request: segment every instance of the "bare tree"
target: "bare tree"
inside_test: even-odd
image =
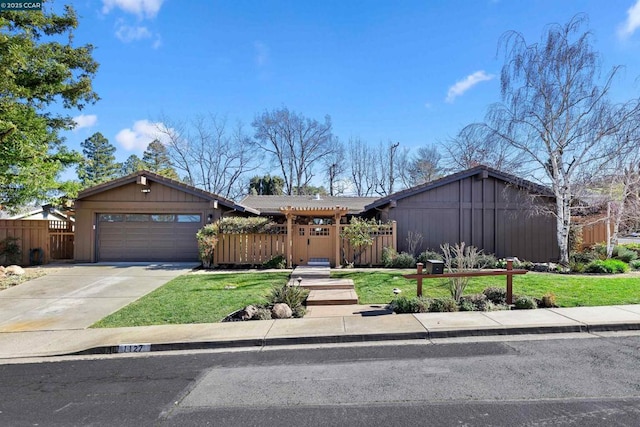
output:
[[[411,157],[411,159],[407,166],[407,180],[405,185],[408,187],[430,182],[441,177],[442,175],[443,169],[440,164],[442,159],[442,157],[436,146],[431,145],[418,148],[417,153]]]
[[[252,123],[258,148],[270,155],[279,168],[285,181],[285,194],[290,195],[301,194],[302,189],[309,184],[314,175],[314,169],[320,159],[332,152],[331,142],[333,138],[331,119],[327,114],[322,123],[291,111],[284,107],[270,111],[266,111],[261,115],[257,116]]]
[[[453,172],[467,169],[483,165],[499,170],[517,173],[522,170],[521,163],[516,156],[514,147],[502,138],[497,138],[490,129],[483,124],[474,123],[465,127],[454,137],[441,144],[447,155],[445,159],[446,169]]]
[[[640,188],[640,151],[637,149],[612,164],[611,172],[602,181],[607,213],[606,220],[606,229],[607,237],[606,241],[607,257],[612,257],[614,246],[618,244],[618,239],[622,229],[632,227],[640,218],[640,202],[639,198]],[[630,135],[625,132],[620,132],[619,136],[623,138],[633,138],[636,145],[640,136],[637,131],[635,135]],[[628,129],[629,125],[624,127]]]
[[[572,208],[576,194],[576,186],[583,174],[598,175],[612,159],[633,148],[624,139],[615,137],[625,123],[639,124],[640,100],[636,98],[624,105],[613,105],[607,100],[612,81],[620,67],[615,67],[608,73],[600,86],[597,80],[600,69],[597,54],[590,44],[590,32],[581,30],[587,18],[579,14],[564,26],[556,24],[548,26],[539,44],[527,44],[522,33],[508,32],[501,39],[501,46],[505,53],[505,62],[501,74],[502,103],[491,106],[482,133],[497,141],[504,142],[517,150],[520,160],[532,166],[531,174],[550,186],[555,198],[554,213],[561,264],[569,264],[569,235]]]
[[[402,149],[396,152],[394,160],[394,168],[396,172],[396,181],[399,185],[399,189],[404,189],[413,186],[414,182],[411,173],[413,167],[414,159],[408,148],[404,147]]]
[[[385,196],[393,193],[395,182],[398,177],[398,169],[396,163],[398,158],[397,151],[400,144],[399,142],[394,143],[390,141],[385,144],[380,141],[375,158],[376,165],[374,170],[375,174],[376,184],[374,190],[378,195]]]
[[[376,184],[375,161],[375,156],[369,145],[359,138],[350,138],[348,142],[349,160],[349,172],[355,191],[356,195],[362,197],[371,195]]]
[[[329,195],[333,196],[341,193],[345,190],[339,184],[339,180],[346,170],[346,163],[344,146],[337,137],[334,137],[331,142],[331,149],[329,153],[321,159],[323,167],[327,177],[329,189]]]
[[[173,164],[178,171],[184,174],[184,180],[192,185],[227,198],[237,198],[246,191],[245,181],[247,174],[258,168],[252,153],[253,144],[251,140],[244,132],[242,126],[239,122],[233,130],[228,129],[226,119],[213,115],[197,117],[188,123],[176,122],[164,117],[159,121],[164,124],[157,129],[159,133],[163,134],[163,140],[169,149],[169,153]]]

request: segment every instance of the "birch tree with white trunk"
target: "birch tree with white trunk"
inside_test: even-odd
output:
[[[630,152],[635,148],[627,139],[615,137],[629,123],[639,124],[640,101],[637,97],[623,104],[615,104],[610,101],[611,84],[621,68],[615,66],[601,78],[600,59],[591,42],[592,34],[583,28],[588,23],[585,15],[577,15],[565,25],[548,25],[539,43],[527,43],[523,35],[517,32],[508,32],[502,36],[500,46],[505,55],[505,63],[501,72],[501,86],[502,102],[490,107],[485,125],[491,136],[507,143],[518,151],[518,155],[529,174],[550,187],[555,197],[555,206],[552,212],[556,219],[556,230],[561,264],[567,265],[569,261],[569,234],[572,210],[585,175],[600,176],[613,160]]]

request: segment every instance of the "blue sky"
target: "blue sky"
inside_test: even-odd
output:
[[[83,0],[71,2],[81,18],[74,43],[95,45],[95,58],[101,65],[93,85],[102,100],[80,112],[71,112],[79,126],[66,135],[68,146],[80,150],[80,143],[95,132],[102,132],[116,147],[119,162],[134,154],[140,155],[153,136],[154,123],[162,116],[181,121],[210,113],[226,116],[230,123],[242,121],[247,132],[252,133],[250,124],[257,113],[285,106],[310,118],[321,120],[327,114],[332,117],[334,133],[344,142],[356,136],[372,144],[396,140],[409,149],[444,141],[470,122],[482,120],[489,104],[499,101],[499,74],[504,58],[497,53],[498,38],[507,30],[521,31],[528,42],[538,41],[547,23],[565,23],[579,12],[588,14],[595,47],[600,52],[605,70],[616,64],[627,66],[616,83],[613,95],[620,101],[640,95],[640,0],[438,0],[408,1],[293,0],[281,1],[259,0]],[[54,0],[54,9],[65,3]]]

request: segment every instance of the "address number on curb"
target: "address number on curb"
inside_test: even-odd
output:
[[[150,352],[151,350],[151,344],[120,344],[118,347],[118,353],[133,353]]]

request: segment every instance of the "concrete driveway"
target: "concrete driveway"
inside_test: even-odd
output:
[[[49,271],[47,275],[0,292],[0,332],[34,331],[83,329],[161,286],[177,276],[184,274],[197,267],[198,263],[116,263],[106,264],[91,264],[59,265],[47,267]]]

